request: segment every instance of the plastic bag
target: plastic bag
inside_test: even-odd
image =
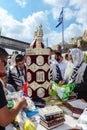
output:
[[[36,128],[33,122],[29,120],[28,120],[24,122],[23,126],[24,130],[36,130]]]
[[[58,86],[58,83],[54,82],[51,84],[51,86],[50,95],[53,96],[58,96],[55,86],[59,87]]]
[[[75,84],[70,84],[62,85],[60,88],[57,83],[53,82],[53,86],[52,86],[55,90],[56,91],[58,96],[59,96],[59,98],[63,100],[63,101],[68,100],[70,95],[73,91],[75,87]]]
[[[12,122],[14,128],[22,130],[36,130],[36,126],[32,120],[31,120],[27,117],[25,112],[24,111],[20,111],[19,113],[14,120],[13,124]]]

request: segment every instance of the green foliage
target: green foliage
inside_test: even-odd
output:
[[[80,42],[82,47],[87,46],[87,41],[82,39]]]

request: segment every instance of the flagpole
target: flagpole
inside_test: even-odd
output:
[[[64,12],[63,13],[62,22],[62,49],[64,49]],[[65,11],[63,9],[63,8],[62,6],[62,11]]]
[[[62,23],[62,42],[61,49],[64,49],[64,18],[63,14],[64,16],[63,12],[63,8],[62,6],[62,11],[60,13],[58,20],[58,25],[57,23],[56,28],[60,26]]]

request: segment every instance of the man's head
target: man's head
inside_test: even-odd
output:
[[[0,47],[0,73],[4,73],[6,70],[7,61],[8,57],[8,54],[6,50]]]
[[[69,49],[68,56],[68,60],[72,62],[73,64],[73,60],[71,51]]]
[[[22,54],[18,54],[15,59],[16,65],[21,69],[23,69],[24,68],[25,58]]]
[[[63,58],[61,52],[55,50],[54,53],[55,55],[55,59],[60,63],[61,62]]]
[[[65,55],[65,59],[67,62],[69,58],[68,57],[68,53],[66,53]]]

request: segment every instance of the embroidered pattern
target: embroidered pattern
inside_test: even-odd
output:
[[[38,56],[36,59],[36,63],[39,65],[43,65],[44,61],[44,57],[42,56]]]

